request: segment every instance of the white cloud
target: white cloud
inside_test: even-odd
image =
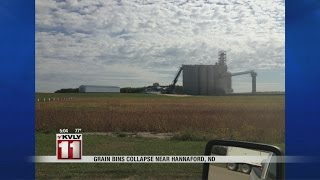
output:
[[[36,70],[37,91],[52,91],[64,87],[74,87],[87,82],[124,86],[146,85],[157,81],[164,84],[170,84],[177,68],[182,64],[214,64],[217,60],[217,51],[223,49],[227,51],[229,70],[234,71],[253,69],[271,69],[284,67],[284,2],[277,0],[268,1],[264,0],[255,1],[237,0],[207,0],[201,1],[171,0],[165,1],[101,0],[92,1],[78,0],[36,0]],[[124,77],[131,77],[127,81]],[[118,77],[123,77],[120,82]]]

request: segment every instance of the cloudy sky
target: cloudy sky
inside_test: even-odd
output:
[[[219,50],[227,50],[227,64],[230,72],[235,72],[254,69],[258,72],[257,83],[257,91],[284,91],[284,68],[285,64],[284,43],[284,0],[128,0],[36,0],[36,92],[52,92],[61,88],[75,88],[82,84],[95,85],[113,85],[123,87],[136,87],[150,85],[154,82],[158,82],[162,85],[167,85],[171,83],[178,68],[183,64],[214,64],[217,60]],[[237,92],[249,92],[251,88],[251,77],[247,75],[233,77],[233,89]],[[181,78],[177,84],[182,84]]]

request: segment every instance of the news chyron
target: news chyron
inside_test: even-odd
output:
[[[74,133],[69,133],[69,129],[60,129],[59,134],[56,134],[56,156],[58,160],[81,160],[82,156],[82,137],[81,130],[80,128],[76,128],[74,131]]]

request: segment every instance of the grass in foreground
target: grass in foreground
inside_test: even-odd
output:
[[[202,168],[202,164],[91,164],[36,164],[36,178],[39,179],[201,179]],[[180,141],[155,139],[119,137],[112,137],[100,135],[84,135],[83,140],[83,155],[203,155],[206,143],[206,141]],[[36,155],[55,155],[55,134],[51,134],[36,133]]]

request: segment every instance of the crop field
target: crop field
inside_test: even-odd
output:
[[[85,132],[141,132],[162,133],[166,132],[175,133],[179,137],[191,140],[204,140],[216,138],[242,140],[267,143],[280,144],[284,142],[284,96],[213,96],[209,97],[203,96],[196,96],[178,97],[161,95],[143,94],[110,94],[104,93],[82,94],[50,94],[38,93],[36,96],[36,128],[37,132],[57,132],[61,128],[81,128]],[[43,103],[43,98],[47,99]],[[47,101],[49,97],[51,101]]]
[[[61,128],[82,128],[83,132],[111,132],[119,135],[115,137],[96,134],[84,133],[83,155],[203,155],[205,146],[207,141],[214,138],[253,141],[273,144],[284,148],[284,96],[214,96],[210,97],[200,96],[194,96],[178,97],[161,95],[141,94],[113,94],[96,93],[92,94],[36,94],[36,155],[55,155],[55,134]],[[42,179],[201,179],[202,164],[36,164],[36,179]],[[154,139],[138,137],[127,137],[125,133],[136,133],[142,132],[159,133],[171,133],[175,135],[170,139]]]

